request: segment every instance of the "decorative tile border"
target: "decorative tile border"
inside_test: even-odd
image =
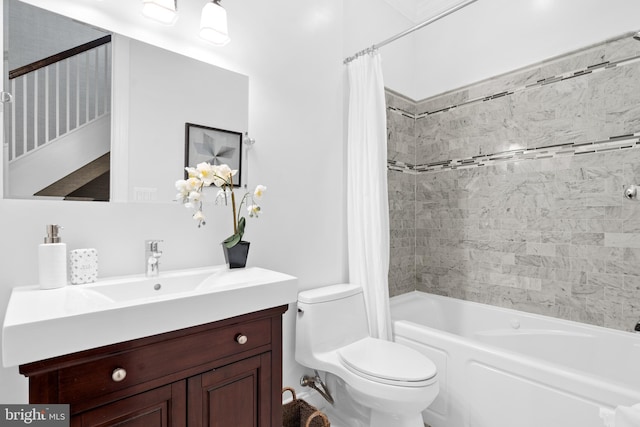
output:
[[[387,109],[397,114],[402,115],[408,118],[415,120],[416,118],[416,114],[408,112],[399,108],[395,107],[390,107],[390,105]]]
[[[388,160],[387,163],[387,169],[389,170],[396,171],[404,173],[416,173],[416,166],[411,164],[406,163],[393,160]]]
[[[462,107],[481,102],[485,102],[526,91],[543,86],[563,81],[570,79],[582,77],[590,74],[599,72],[616,67],[634,63],[640,61],[640,55],[622,59],[612,62],[608,61],[588,66],[584,68],[539,80],[533,83],[498,93],[471,99],[458,104],[451,105],[434,111],[429,111],[412,115],[417,120],[435,114],[447,112],[453,109]],[[396,110],[402,111],[402,115],[407,115],[412,114],[401,110],[397,109]]]
[[[529,149],[518,149],[460,159],[451,159],[419,165],[414,165],[388,159],[388,170],[415,174],[484,166],[488,166],[508,161],[515,161],[545,159],[566,156],[608,152],[626,149],[640,148],[640,131],[632,134],[616,136],[603,140],[591,142],[560,144]]]

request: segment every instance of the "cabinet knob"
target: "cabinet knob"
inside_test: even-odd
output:
[[[236,335],[235,339],[237,343],[243,345],[247,343],[248,339],[247,335],[239,334],[237,335]]]
[[[112,380],[116,382],[120,382],[120,381],[124,380],[127,374],[126,370],[123,368],[117,368],[113,370],[112,375]]]

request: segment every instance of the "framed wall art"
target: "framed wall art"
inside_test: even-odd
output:
[[[213,165],[227,164],[232,169],[237,169],[238,171],[234,178],[234,186],[239,188],[241,184],[242,164],[242,140],[243,136],[241,132],[232,131],[214,128],[196,124],[185,123],[185,167],[195,167],[198,163],[207,162]]]

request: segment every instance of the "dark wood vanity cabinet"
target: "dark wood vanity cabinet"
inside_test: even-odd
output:
[[[172,384],[157,388],[112,402],[83,412],[72,417],[71,426],[108,426],[137,427],[186,426],[185,398],[187,398],[183,381]]]
[[[134,427],[280,427],[282,423],[281,405],[282,373],[282,315],[287,309],[286,305],[208,324],[84,351],[20,366],[20,372],[29,378],[29,403],[69,403],[71,412],[71,427],[121,426]]]

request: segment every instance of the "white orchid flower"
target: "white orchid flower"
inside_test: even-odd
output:
[[[191,192],[195,191],[199,191],[201,185],[201,181],[196,178],[190,178],[186,180],[180,180],[176,181],[175,186],[178,191],[177,199],[180,200],[187,198]]]
[[[197,191],[191,191],[190,193],[189,191],[188,198],[189,202],[194,203],[200,202],[203,196],[202,193],[201,193]]]
[[[187,172],[188,178],[196,178],[199,176],[199,172],[195,169],[197,168],[189,167],[185,167],[185,171]]]
[[[218,176],[214,176],[212,180],[212,183],[217,187],[222,187],[228,184],[224,179]]]
[[[203,222],[206,218],[202,211],[200,210],[198,210],[194,213],[193,218],[193,219],[199,221],[199,222]]]
[[[218,166],[218,171],[217,169],[218,174],[228,180],[237,173],[237,170],[232,170],[229,166],[225,164],[222,164]]]
[[[210,186],[214,181],[216,173],[215,167],[205,162],[197,164],[196,169],[198,173],[198,177],[202,180],[205,186]]]
[[[263,194],[267,189],[267,187],[263,185],[257,185],[254,191],[254,195],[256,198],[260,198],[264,195]]]
[[[261,210],[260,206],[255,204],[252,204],[247,207],[248,212],[250,217],[257,217]]]
[[[232,170],[226,163],[221,165],[213,166],[213,171],[214,169],[215,176],[213,180],[214,185],[221,187],[229,185],[232,183],[232,178],[237,172],[237,170]]]
[[[188,194],[187,186],[187,182],[188,181],[180,179],[182,180],[177,180],[175,183],[175,187],[178,192],[177,199],[180,199],[184,197]]]

